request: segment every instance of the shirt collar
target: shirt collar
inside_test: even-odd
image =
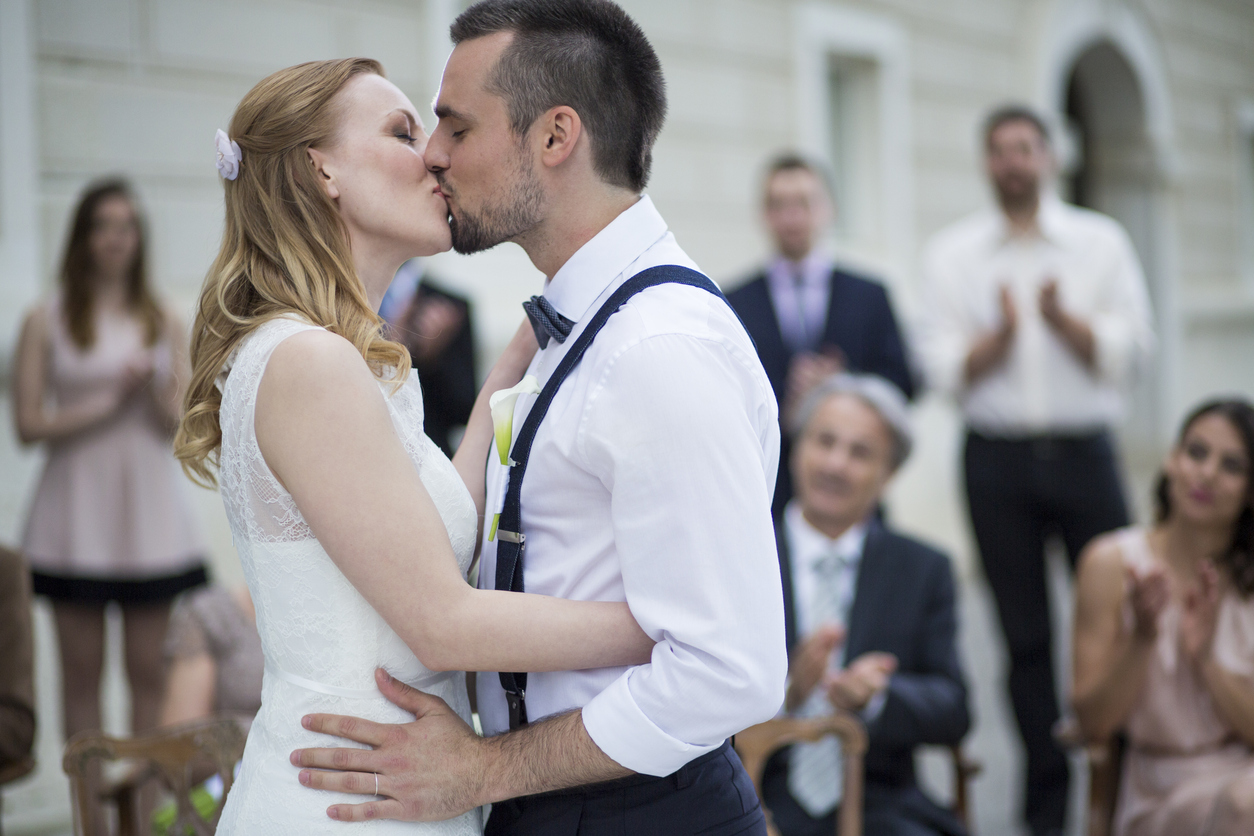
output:
[[[1068,223],[1067,207],[1052,189],[1045,189],[1040,195],[1036,221],[1039,237],[1054,244],[1061,244],[1067,233]],[[1003,212],[996,210],[996,237],[999,244],[1004,244],[1012,239],[1010,225]]]
[[[579,249],[557,272],[545,287],[544,295],[560,314],[576,323],[582,319],[595,300],[600,297],[607,287],[651,246],[667,234],[668,226],[647,195],[643,195],[637,202],[625,210]]]
[[[805,284],[812,285],[824,283],[830,274],[833,267],[833,258],[820,246],[816,246],[799,262],[794,262],[777,253],[770,261],[767,272],[773,282],[792,284],[799,270]]]
[[[842,557],[846,563],[856,567],[861,562],[869,525],[865,520],[853,526],[834,540],[811,525],[805,518],[798,501],[794,499],[788,503],[785,512],[785,521],[788,527],[789,541],[794,566],[809,566],[816,560],[834,552]]]

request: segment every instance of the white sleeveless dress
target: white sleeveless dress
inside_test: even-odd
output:
[[[347,580],[314,537],[289,493],[274,478],[259,450],[253,425],[257,390],[271,353],[286,337],[317,327],[295,318],[280,318],[262,325],[237,347],[217,385],[222,389],[219,482],[234,541],[255,606],[266,666],[260,710],[250,730],[238,780],[229,794],[217,833],[310,836],[317,834],[407,834],[411,836],[480,836],[483,815],[479,809],[445,822],[426,824],[379,821],[349,824],[329,819],[325,810],[333,803],[361,803],[370,797],[305,788],[298,781],[298,768],[289,764],[290,751],[299,748],[358,745],[343,739],[309,732],[301,727],[301,716],[313,712],[349,715],[386,723],[407,723],[414,718],[385,699],[374,685],[374,670],[381,665],[401,680],[443,699],[465,719],[470,716],[463,672],[434,673],[424,667],[396,633]],[[423,432],[423,403],[416,373],[394,395],[381,383],[394,426],[442,518],[463,575],[473,556],[477,524],[474,503],[452,464]]]

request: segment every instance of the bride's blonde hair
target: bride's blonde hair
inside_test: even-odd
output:
[[[276,72],[259,82],[241,101],[231,121],[229,135],[239,145],[242,160],[236,180],[225,180],[225,229],[220,250],[202,288],[191,337],[192,375],[185,399],[184,414],[175,439],[175,453],[189,477],[206,487],[216,484],[216,467],[222,436],[219,415],[221,395],[214,382],[233,349],[260,324],[292,312],[352,342],[380,380],[402,381],[409,374],[410,357],[402,345],[382,338],[383,321],[371,307],[352,260],[348,235],[337,209],[319,181],[306,149],[333,144],[341,112],[334,99],[348,81],[359,74],[385,75],[382,66],[372,59],[356,58],[305,63]]]

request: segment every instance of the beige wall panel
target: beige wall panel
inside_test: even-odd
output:
[[[39,0],[35,4],[36,30],[41,46],[51,46],[64,50],[84,51],[90,54],[115,53],[123,55],[137,47],[132,19],[132,0],[94,0],[88,3],[81,0]]]
[[[302,4],[283,2],[251,2],[184,0],[166,0],[153,6],[150,22],[154,50],[162,59],[218,66],[223,70],[237,72],[251,70],[263,74],[277,68],[301,62],[337,56],[340,40],[336,32],[344,23],[341,14]]]
[[[1245,360],[1254,355],[1254,318],[1248,316],[1237,318],[1200,320],[1186,332],[1186,348],[1183,360],[1190,373],[1183,382],[1180,407],[1182,413],[1203,399],[1219,393],[1240,393],[1247,397],[1254,397],[1254,367]]]
[[[995,100],[1008,94],[1017,71],[1012,53],[1009,49],[995,51],[976,48],[970,45],[920,33],[911,40],[915,79],[925,80],[931,89],[952,88],[964,96],[985,97]]]
[[[982,37],[1003,39],[1014,36],[1021,23],[1024,7],[1028,4],[1020,0],[946,0],[942,3],[931,0],[863,0],[855,5],[879,12],[898,12],[909,21],[913,27],[962,38]]]
[[[237,101],[219,94],[147,84],[96,83],[88,78],[45,77],[40,84],[42,157],[45,170],[68,172],[125,171],[154,176],[205,176],[213,172],[213,140],[215,129],[226,126]]]

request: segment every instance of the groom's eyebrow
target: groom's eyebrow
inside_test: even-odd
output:
[[[466,116],[453,108],[445,104],[437,103],[434,108],[434,112],[438,119],[443,119],[448,118],[468,121]]]

